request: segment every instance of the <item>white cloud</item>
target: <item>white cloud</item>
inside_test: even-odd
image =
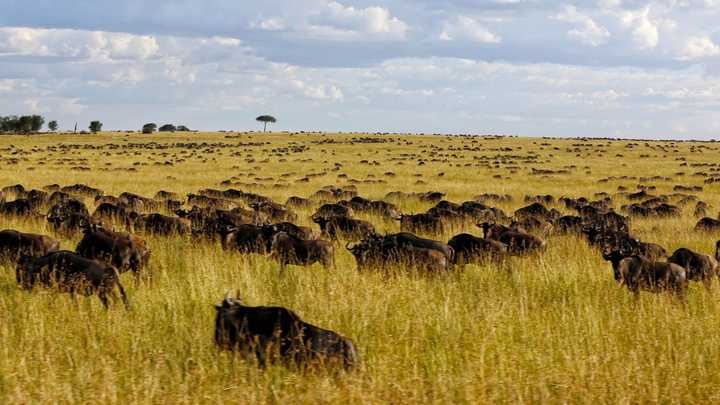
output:
[[[452,20],[444,22],[442,30],[437,38],[444,40],[464,40],[482,43],[500,43],[503,38],[491,32],[476,20],[470,17],[462,15],[458,15]]]
[[[675,28],[676,22],[669,18],[658,17],[654,16],[652,6],[649,5],[641,9],[637,10],[622,11],[620,14],[620,20],[623,26],[631,30],[633,41],[638,48],[643,49],[648,49],[655,48],[659,45],[661,28],[670,30]]]
[[[604,44],[610,37],[610,32],[604,26],[600,25],[587,15],[581,13],[573,6],[567,6],[563,12],[553,17],[560,21],[579,24],[580,28],[576,28],[568,31],[568,36],[586,45],[597,46]]]
[[[701,37],[692,37],[687,40],[681,52],[679,59],[684,60],[691,60],[712,57],[720,55],[720,47],[707,36],[703,36]]]

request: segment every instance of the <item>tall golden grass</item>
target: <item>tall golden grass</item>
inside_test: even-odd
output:
[[[106,312],[96,297],[78,298],[48,290],[22,291],[16,286],[13,263],[4,263],[0,271],[0,403],[461,403],[718,402],[720,351],[720,287],[709,291],[693,283],[686,306],[663,295],[642,294],[638,301],[613,281],[611,267],[581,239],[566,236],[549,238],[548,251],[540,256],[512,259],[506,269],[474,265],[449,276],[426,278],[410,274],[360,273],[342,243],[337,244],[337,268],[328,272],[320,266],[294,267],[281,276],[278,265],[261,257],[225,252],[216,244],[179,238],[150,237],[152,281],[137,283],[130,273],[122,276],[133,307],[128,313],[119,304]],[[324,185],[346,185],[349,179],[383,179],[385,184],[357,184],[362,196],[381,199],[388,191],[444,191],[450,201],[462,202],[481,192],[510,193],[516,201],[499,206],[509,212],[521,206],[524,194],[591,197],[599,191],[615,192],[619,184],[634,190],[637,180],[597,182],[606,176],[669,176],[685,171],[671,182],[657,181],[658,193],[670,193],[674,184],[701,184],[702,178],[690,176],[701,168],[680,167],[679,156],[691,163],[720,161],[717,145],[691,155],[689,143],[650,143],[627,149],[628,142],[394,136],[398,142],[382,144],[350,144],[351,134],[223,134],[215,133],[152,135],[106,133],[86,136],[67,135],[0,138],[3,163],[0,185],[23,184],[29,188],[51,184],[85,183],[113,194],[130,191],[149,196],[162,189],[185,193],[208,187],[225,189],[218,183],[233,176],[264,186],[238,188],[263,194],[283,203],[291,195],[308,196]],[[227,289],[239,290],[247,305],[283,305],[297,312],[304,320],[352,338],[361,353],[362,366],[352,373],[298,373],[276,365],[263,370],[240,357],[217,349],[213,342],[214,308]],[[716,239],[691,231],[696,220],[689,205],[680,219],[634,220],[633,230],[644,239],[662,244],[670,251],[682,246],[710,253]],[[516,174],[501,167],[478,167],[479,156],[539,154],[539,162],[526,164],[515,158]],[[44,222],[1,218],[0,227],[52,234]],[[556,169],[574,165],[570,175],[529,176],[530,167]],[[699,194],[717,210],[720,205],[717,184]],[[399,223],[370,217],[382,232],[399,231]],[[404,201],[400,207],[407,213],[425,211],[431,204]],[[310,146],[306,152],[285,154],[285,148],[300,144]],[[66,148],[47,151],[48,146],[93,145],[102,149]],[[207,143],[188,150],[171,146],[181,142]],[[306,173],[326,171],[326,175],[297,183]],[[60,238],[64,248],[73,249],[79,238]],[[300,211],[301,223],[310,226],[309,211]],[[470,223],[456,230],[481,234]],[[602,146],[603,153],[577,144]],[[87,166],[90,171],[75,171],[71,166]],[[122,149],[131,144],[145,144],[141,148]],[[267,142],[260,146],[243,146],[251,142]],[[452,234],[434,236],[447,241]],[[379,161],[378,167],[362,161]]]

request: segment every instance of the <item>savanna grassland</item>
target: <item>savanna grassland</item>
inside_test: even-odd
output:
[[[327,271],[320,266],[292,267],[282,276],[278,264],[263,257],[223,251],[218,244],[189,238],[150,237],[152,281],[136,282],[131,273],[121,276],[133,307],[128,313],[119,304],[106,311],[96,297],[76,298],[49,290],[22,291],[17,285],[12,262],[0,267],[0,403],[469,403],[720,402],[720,282],[710,291],[692,282],[686,305],[663,294],[642,293],[638,301],[614,281],[611,266],[580,237],[550,236],[545,254],[511,259],[508,269],[473,265],[447,276],[425,277],[406,273],[386,277],[380,272],[358,272],[352,255],[338,242],[335,270]],[[705,184],[700,172],[712,175],[717,168],[697,165],[720,162],[719,144],[628,141],[336,134],[269,134],[207,133],[150,135],[105,133],[97,135],[0,136],[0,187],[20,183],[27,188],[84,183],[116,196],[125,190],[150,197],[162,189],[184,194],[204,188],[235,188],[269,196],[282,204],[292,195],[307,197],[325,185],[355,185],[363,198],[381,199],[390,191],[442,191],[450,201],[463,202],[483,193],[511,194],[514,202],[490,203],[510,213],[524,205],[525,194],[592,198],[598,192],[616,193],[619,185],[636,192],[641,177],[664,176],[641,183],[658,187],[653,193],[672,194],[674,185],[701,185],[704,191],[694,193],[713,207],[709,214],[715,218],[720,207],[720,183]],[[214,304],[220,303],[227,289],[237,290],[248,305],[281,305],[292,309],[307,321],[353,339],[360,353],[363,365],[351,373],[318,371],[301,373],[275,365],[263,370],[238,356],[218,350],[213,341]],[[694,233],[693,204],[688,204],[679,219],[633,219],[632,231],[643,239],[661,244],[670,252],[681,246],[711,254],[720,235]],[[58,236],[64,248],[73,250],[81,235],[71,238],[55,235],[44,220],[0,218],[0,227]],[[383,232],[399,232],[399,222],[361,215]],[[405,213],[425,212],[433,203],[395,201]],[[460,231],[482,234],[471,222],[446,235],[429,235],[444,242]],[[300,224],[310,226],[312,210],[298,210]],[[531,174],[532,169],[568,170],[559,174]],[[384,143],[350,142],[359,137],[389,140]],[[627,200],[615,197],[616,210]],[[599,182],[612,176],[633,177]],[[553,207],[571,213],[560,204]]]

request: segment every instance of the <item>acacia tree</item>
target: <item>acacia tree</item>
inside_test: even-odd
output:
[[[269,123],[273,123],[277,122],[276,118],[272,116],[268,115],[262,115],[258,117],[257,116],[256,121],[264,123],[264,127],[263,132],[266,132],[267,124]]]
[[[55,120],[53,120],[48,123],[48,129],[53,132],[57,131],[58,127],[58,122]]]
[[[142,129],[142,133],[147,134],[149,134],[154,133],[157,128],[157,124],[155,123],[147,123],[143,125]]]
[[[92,121],[89,126],[90,131],[94,133],[100,132],[102,128],[103,124],[99,121]]]

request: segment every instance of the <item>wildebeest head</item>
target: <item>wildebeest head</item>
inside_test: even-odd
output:
[[[215,331],[215,341],[217,345],[231,350],[237,342],[240,336],[240,332],[239,327],[242,320],[239,316],[241,308],[241,303],[238,291],[236,299],[232,299],[230,290],[228,290],[224,299],[221,305],[216,305],[215,308],[217,312]]]

